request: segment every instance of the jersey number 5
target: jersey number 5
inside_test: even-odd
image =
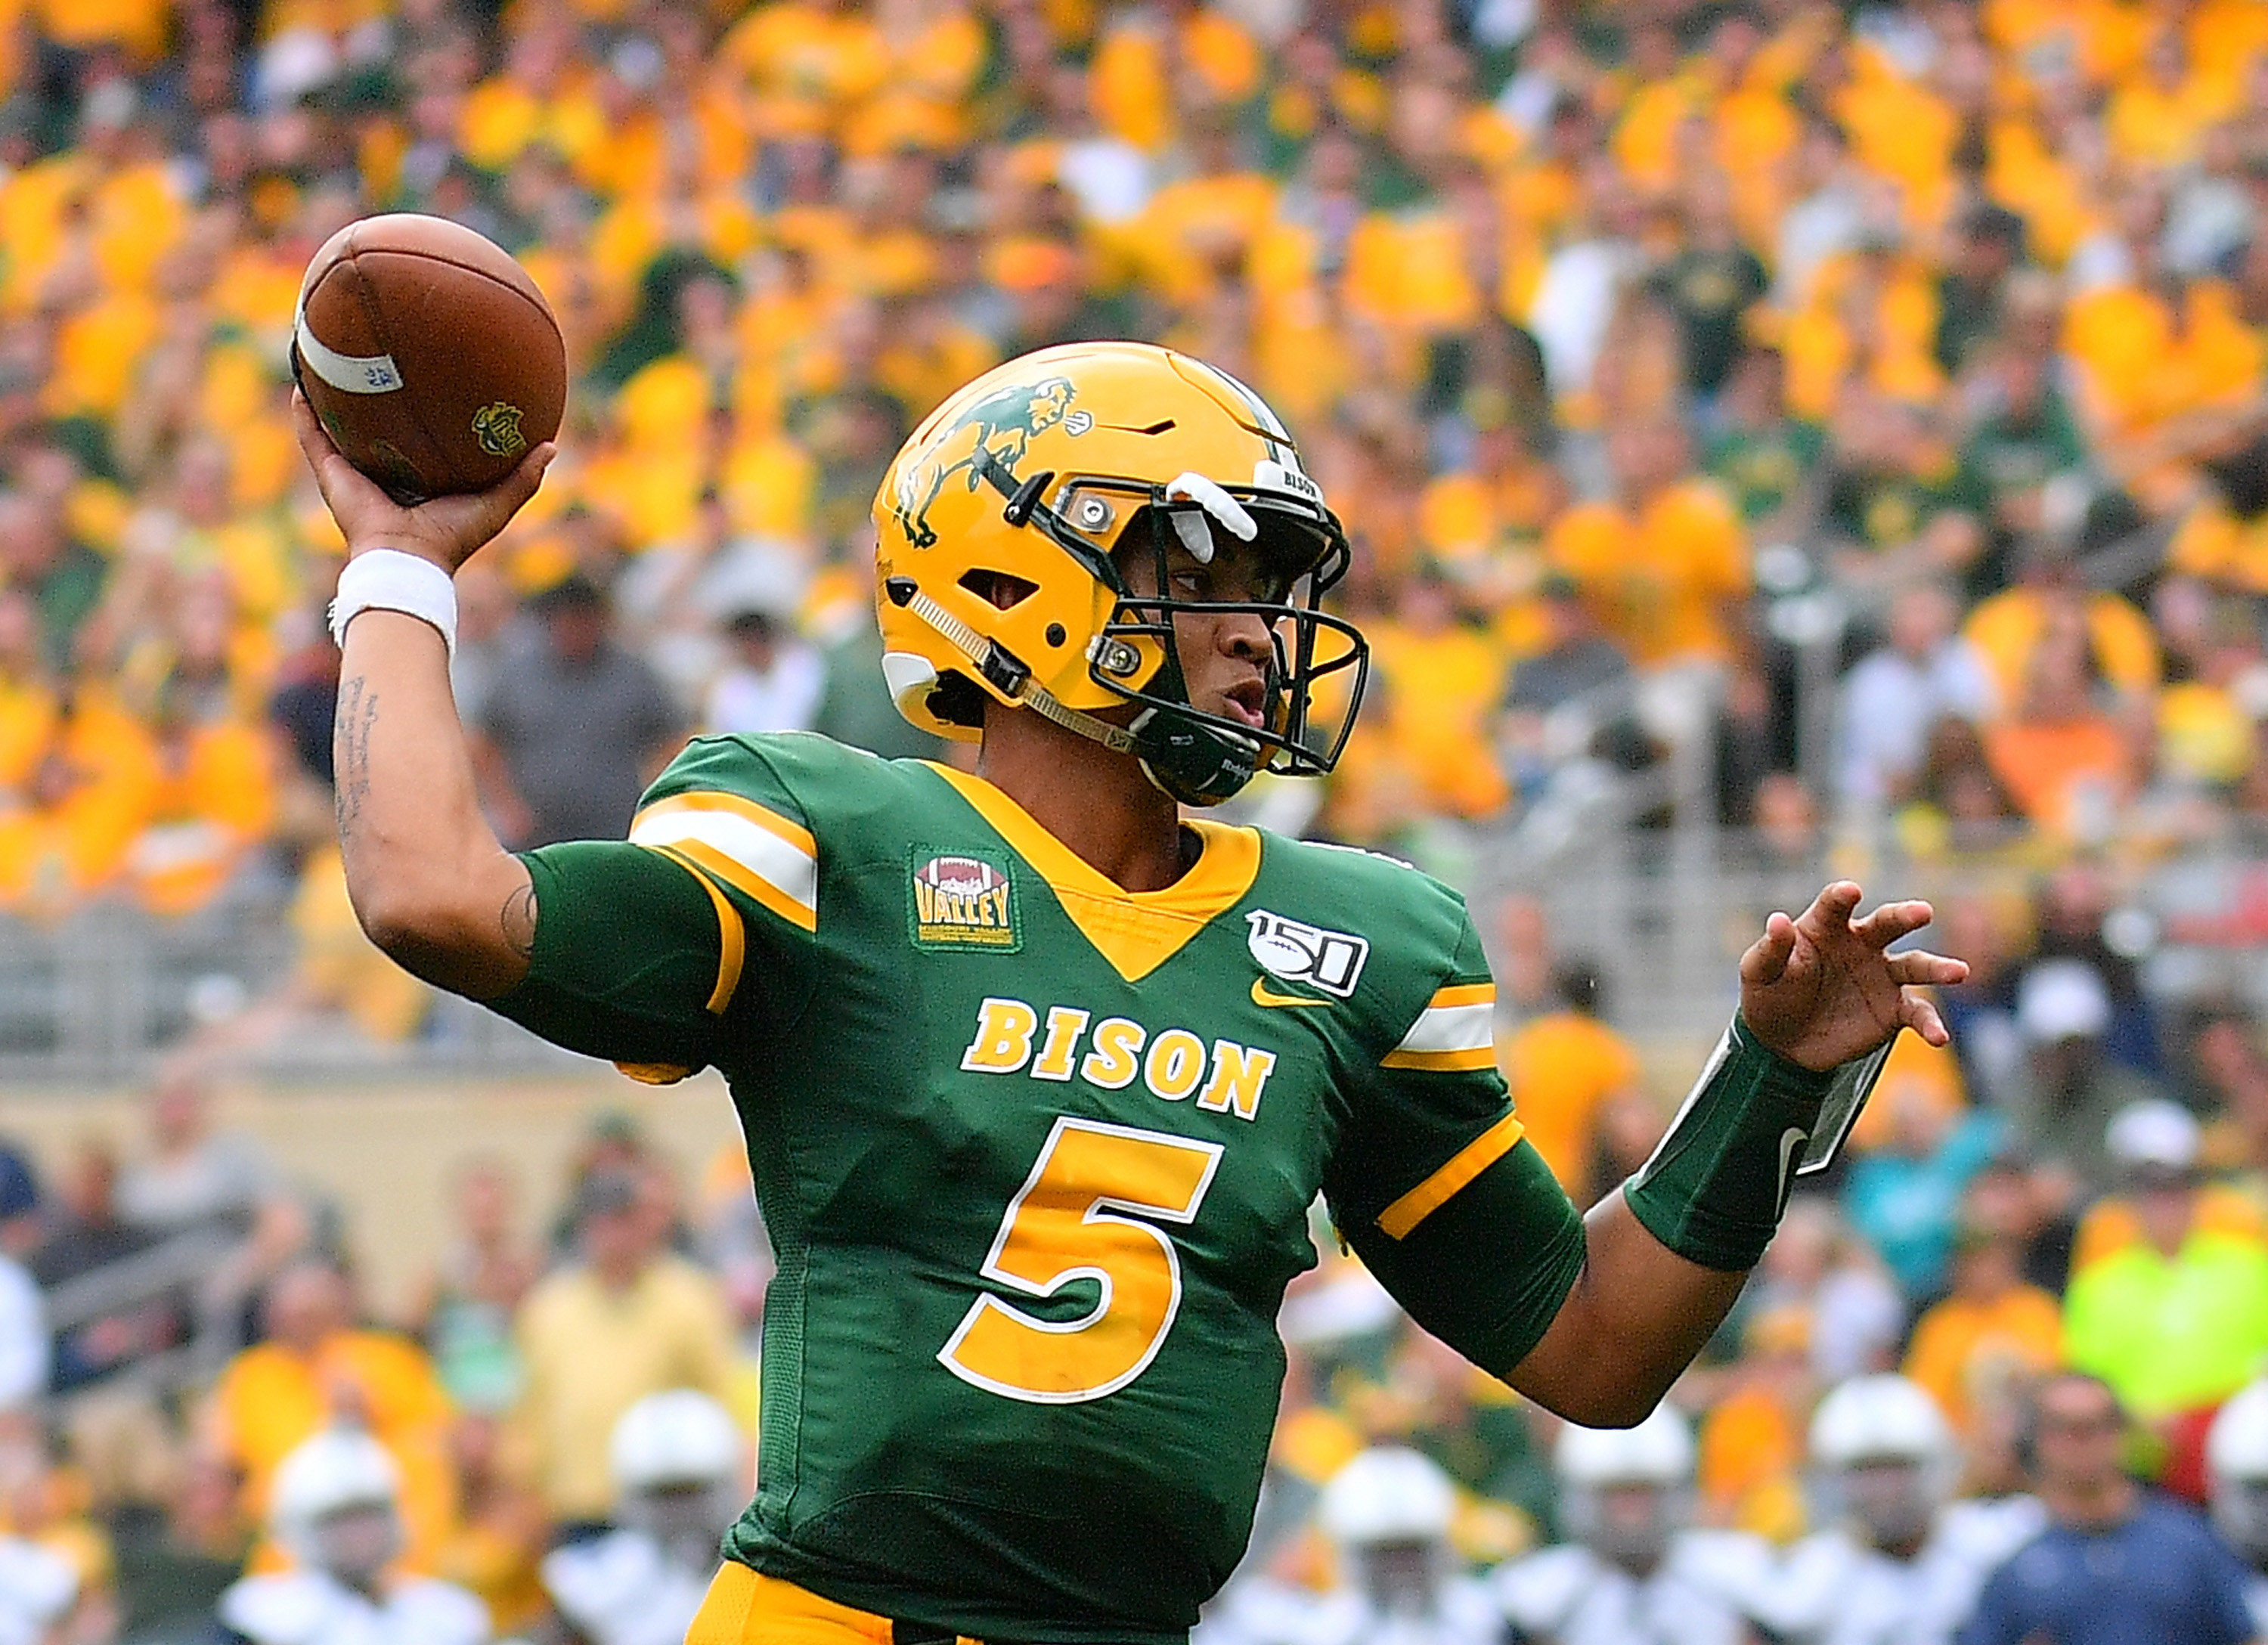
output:
[[[1193,1220],[1218,1168],[1221,1145],[1063,1116],[1057,1119],[1023,1187],[1011,1202],[981,1272],[984,1278],[1035,1298],[1049,1298],[1076,1280],[1096,1281],[1101,1297],[1087,1315],[1064,1322],[1034,1318],[989,1294],[974,1303],[937,1358],[954,1374],[977,1387],[1015,1399],[1041,1404],[1073,1404],[1102,1398],[1131,1383],[1152,1361],[1175,1319],[1183,1290],[1178,1256],[1170,1236],[1147,1219],[1186,1225]]]

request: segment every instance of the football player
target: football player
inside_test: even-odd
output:
[[[403,1547],[399,1470],[383,1446],[361,1430],[338,1427],[318,1434],[291,1451],[278,1466],[270,1497],[268,1528],[291,1564],[287,1570],[247,1576],[224,1592],[217,1610],[223,1639],[242,1645],[483,1645],[491,1636],[486,1608],[475,1595],[446,1582],[399,1575],[391,1569]]]
[[[0,1641],[9,1645],[44,1645],[45,1641],[70,1637],[69,1619],[80,1597],[78,1572],[68,1560],[33,1542],[0,1534]]]
[[[1809,1645],[1947,1645],[1970,1614],[1988,1575],[2003,1560],[2046,1527],[2046,1512],[2035,1499],[2021,1496],[1996,1501],[1949,1501],[1959,1465],[1955,1437],[1929,1393],[1903,1376],[1885,1374],[1855,1377],[1833,1389],[1815,1412],[1808,1437],[1816,1519],[1827,1527],[1795,1545],[1758,1614],[1777,1635]]]
[[[1195,1636],[1193,1645],[1502,1645],[1502,1615],[1485,1584],[1468,1575],[1450,1538],[1457,1508],[1455,1486],[1444,1471],[1421,1452],[1381,1445],[1357,1454],[1333,1475],[1318,1501],[1317,1521],[1334,1551],[1336,1582],[1322,1593],[1261,1575],[1232,1584]]]
[[[1106,342],[1042,350],[989,372],[924,418],[890,467],[877,501],[876,598],[890,691],[917,725],[978,744],[975,772],[875,758],[806,734],[698,740],[658,779],[623,840],[504,852],[482,815],[448,686],[453,572],[534,491],[549,446],[491,492],[401,507],[351,467],[296,401],[297,430],[350,547],[332,620],[345,648],[336,733],[340,832],[349,886],[365,930],[408,968],[567,1045],[659,1081],[712,1065],[730,1081],[780,1266],[766,1306],[761,1484],[689,1638],[704,1645],[769,1638],[1179,1642],[1245,1546],[1285,1365],[1273,1322],[1287,1280],[1314,1260],[1305,1215],[1320,1192],[1346,1241],[1421,1324],[1537,1402],[1592,1425],[1638,1421],[1717,1326],[1771,1235],[1834,1072],[1908,1026],[1942,1044],[1942,1023],[1911,985],[1958,980],[1959,962],[1889,948],[1928,922],[1926,904],[1894,902],[1859,918],[1859,887],[1831,885],[1798,920],[1777,914],[1742,962],[1742,1013],[1654,1159],[1585,1221],[1522,1138],[1491,1047],[1493,984],[1461,898],[1401,863],[1195,818],[1259,771],[1327,771],[1359,697],[1367,650],[1322,601],[1348,564],[1348,542],[1282,424],[1248,388],[1201,362],[1148,345]]]
[[[1743,1645],[1750,1635],[1737,1595],[1761,1587],[1768,1578],[1771,1553],[1762,1539],[1735,1532],[1693,1529],[1695,1448],[1685,1420],[1664,1405],[1635,1427],[1625,1430],[1562,1429],[1552,1460],[1570,1542],[1506,1563],[1491,1579],[1514,1641],[1564,1645]]]
[[[678,1645],[696,1612],[719,1560],[719,1540],[746,1502],[742,1438],[722,1405],[696,1390],[678,1389],[647,1396],[623,1413],[610,1435],[609,1461],[615,1493],[615,1528],[597,1538],[561,1546],[546,1556],[541,1570],[544,1587],[574,1640],[585,1645]]]

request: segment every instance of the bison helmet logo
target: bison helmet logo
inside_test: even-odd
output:
[[[516,456],[526,450],[527,443],[521,428],[522,409],[504,402],[496,402],[482,407],[472,418],[472,429],[483,453],[500,458]]]
[[[1059,424],[1072,437],[1085,433],[1094,425],[1091,414],[1069,409],[1077,390],[1067,377],[1052,376],[1030,384],[1005,386],[972,403],[900,470],[892,515],[914,549],[927,549],[939,540],[927,514],[948,483],[960,476],[965,491],[975,491],[984,478],[988,463],[1012,479],[1033,439]]]

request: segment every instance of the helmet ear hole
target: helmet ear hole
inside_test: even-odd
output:
[[[980,730],[984,723],[985,694],[976,684],[961,673],[948,672],[940,675],[925,704],[930,713],[942,723]]]
[[[964,572],[957,585],[1003,611],[1012,609],[1038,592],[1039,585],[1032,580],[1006,572],[975,568]]]

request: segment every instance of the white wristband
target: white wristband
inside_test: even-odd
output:
[[[437,564],[416,555],[396,550],[373,549],[352,558],[340,575],[336,594],[329,609],[329,629],[335,642],[343,646],[347,627],[357,615],[372,609],[397,611],[428,623],[440,632],[453,658],[455,645],[458,607],[453,579]]]

